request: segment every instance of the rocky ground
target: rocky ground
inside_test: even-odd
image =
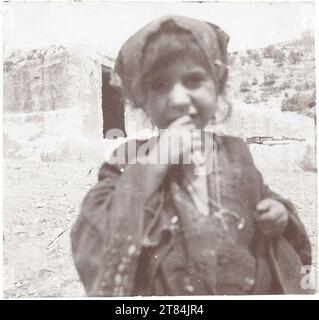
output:
[[[80,203],[88,189],[92,186],[96,179],[97,170],[90,163],[42,162],[33,162],[12,159],[4,162],[4,277],[5,296],[10,298],[19,297],[70,297],[83,296],[84,292],[73,264],[70,245],[70,228],[78,215]]]

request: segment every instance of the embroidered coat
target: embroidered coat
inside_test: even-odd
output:
[[[172,295],[209,294],[257,294],[288,293],[292,294],[309,293],[301,288],[301,266],[311,264],[311,246],[305,230],[292,204],[270,190],[264,183],[261,175],[255,166],[248,148],[242,139],[221,135],[218,139],[218,156],[220,164],[220,196],[226,208],[238,212],[246,224],[240,230],[232,219],[228,220],[228,233],[223,231],[219,220],[214,218],[198,218],[190,197],[185,190],[178,189],[179,174],[168,174],[152,199],[145,199],[143,192],[143,184],[148,178],[142,164],[112,165],[106,162],[100,169],[97,183],[88,193],[83,202],[81,211],[71,231],[72,249],[75,264],[88,296]],[[263,237],[256,227],[254,221],[254,214],[257,203],[261,200],[269,197],[279,200],[287,207],[289,214],[289,222],[284,234],[276,238],[270,239]],[[217,190],[210,188],[210,193],[213,198]],[[197,227],[188,230],[187,223]],[[180,172],[178,167],[173,167],[171,171]]]

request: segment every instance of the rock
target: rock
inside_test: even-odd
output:
[[[305,150],[299,163],[299,167],[305,171],[316,172],[317,170],[316,162],[316,158],[315,147],[309,144],[307,144],[305,148]]]
[[[34,295],[36,291],[37,290],[33,287],[29,287],[31,288],[28,288],[28,294],[30,295]]]
[[[40,277],[40,278],[45,276],[45,275],[49,274],[53,272],[53,270],[49,269],[42,269],[38,271],[38,277]]]

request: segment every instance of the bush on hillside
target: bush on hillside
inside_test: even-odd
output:
[[[261,101],[258,98],[253,95],[253,94],[250,93],[246,95],[244,99],[244,102],[247,104],[258,103]]]
[[[273,55],[273,60],[275,64],[279,67],[282,67],[283,66],[286,59],[286,55],[284,51],[279,49],[277,51],[276,49]]]
[[[269,95],[275,95],[281,92],[282,91],[279,86],[271,85],[269,86],[264,86],[266,87],[262,88],[262,91],[267,93]]]
[[[284,81],[284,82],[280,84],[279,88],[281,89],[279,90],[284,90],[289,89],[291,88],[291,84],[290,81]]]
[[[273,58],[274,53],[276,50],[275,46],[273,45],[269,45],[271,46],[266,46],[268,47],[264,48],[263,53],[263,57],[266,58]]]
[[[311,95],[296,93],[290,98],[284,98],[282,102],[281,109],[281,111],[286,112],[284,111],[296,112],[304,114],[308,116],[313,117],[315,116],[315,108],[316,102],[313,94]]]
[[[254,86],[258,84],[258,81],[256,77],[255,76],[252,80],[252,85]]]
[[[298,64],[302,61],[302,57],[303,55],[301,51],[293,50],[295,51],[290,51],[289,55],[288,56],[288,60],[289,64]]]
[[[267,92],[263,92],[260,97],[262,102],[268,102],[269,98],[269,94]]]
[[[262,61],[261,57],[259,53],[253,53],[251,56],[251,58],[255,61],[255,65],[257,66],[261,66],[262,65]]]
[[[248,81],[242,81],[240,85],[240,92],[246,92],[250,91],[250,85]]]
[[[276,80],[279,77],[276,74],[272,73],[268,74],[265,74],[264,77],[264,83],[262,83],[266,86],[270,86],[275,84]]]
[[[298,91],[303,91],[311,89],[314,87],[314,84],[310,82],[306,81],[302,83],[295,86],[295,90]]]

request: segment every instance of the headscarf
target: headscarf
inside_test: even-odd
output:
[[[128,39],[121,48],[115,63],[115,71],[120,76],[125,94],[131,101],[135,107],[142,107],[143,103],[144,93],[141,86],[140,75],[143,58],[143,51],[151,36],[156,33],[160,32],[163,24],[170,22],[174,24],[181,29],[190,33],[207,60],[208,65],[213,76],[218,94],[224,86],[227,76],[227,46],[229,41],[229,37],[224,31],[214,24],[199,20],[181,16],[165,16],[151,22]]]

